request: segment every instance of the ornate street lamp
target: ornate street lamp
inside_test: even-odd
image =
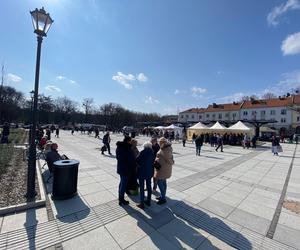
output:
[[[30,141],[28,164],[27,188],[27,192],[26,197],[29,198],[34,198],[36,194],[35,187],[36,163],[36,145],[35,141],[36,137],[37,111],[38,96],[39,78],[40,64],[41,46],[43,37],[46,37],[48,31],[53,21],[48,13],[47,14],[43,7],[41,10],[36,9],[30,12],[34,28],[34,31],[37,35],[37,43],[38,41],[37,48],[36,66],[35,77],[35,85],[33,98],[32,117],[32,123]]]

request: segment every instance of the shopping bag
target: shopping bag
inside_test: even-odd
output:
[[[277,147],[277,152],[283,152],[282,146],[280,145],[278,146]]]

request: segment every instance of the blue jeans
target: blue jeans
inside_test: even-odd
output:
[[[140,203],[143,203],[144,201],[144,196],[145,198],[144,191],[144,184],[146,180],[147,196],[147,200],[148,202],[151,201],[152,188],[151,185],[151,178],[146,179],[142,178],[139,178],[140,192]]]
[[[126,176],[120,175],[119,191],[119,200],[124,200],[124,197],[127,185],[129,180],[129,176]]]
[[[166,196],[167,184],[166,179],[159,179],[157,180],[158,188],[159,186],[161,196],[159,197],[163,200],[167,199],[166,198]]]
[[[196,146],[196,155],[200,155],[201,150],[201,146]]]

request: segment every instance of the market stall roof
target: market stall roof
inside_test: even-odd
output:
[[[162,126],[158,126],[153,129],[165,129],[167,127]]]
[[[250,128],[243,123],[244,122],[239,121],[238,122],[228,128],[228,129],[232,130],[245,131],[249,131],[252,129]]]
[[[171,126],[164,127],[164,129],[184,129],[182,127],[176,126],[173,124],[169,125]]]
[[[208,127],[201,122],[198,122],[198,123],[188,128],[191,129],[207,129]]]
[[[212,130],[227,130],[227,128],[222,125],[217,121],[213,126],[208,129]]]

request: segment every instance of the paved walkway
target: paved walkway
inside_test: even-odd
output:
[[[209,146],[204,146],[200,157],[196,157],[193,143],[184,148],[179,144],[173,143],[175,162],[172,178],[168,182],[168,203],[162,206],[156,205],[153,198],[152,206],[142,211],[135,206],[136,198],[135,196],[128,207],[120,207],[117,202],[118,176],[116,172],[116,159],[112,156],[104,156],[100,154],[101,141],[90,136],[78,133],[73,136],[68,132],[62,131],[61,138],[57,139],[60,152],[80,161],[78,187],[79,196],[65,201],[53,201],[49,199],[51,210],[48,214],[46,208],[34,209],[22,213],[0,217],[0,249],[41,249],[45,248],[84,249],[214,249],[300,249],[300,215],[288,210],[282,205],[283,201],[300,201],[300,146],[295,151],[295,145],[283,144],[284,152],[278,157],[272,155],[267,144],[256,150],[248,150],[237,147],[226,146],[223,153],[217,153]],[[115,142],[122,137],[118,135],[112,135],[112,152],[115,152]],[[144,137],[137,137],[140,144],[148,139]],[[51,192],[51,185],[47,185],[48,191]]]

